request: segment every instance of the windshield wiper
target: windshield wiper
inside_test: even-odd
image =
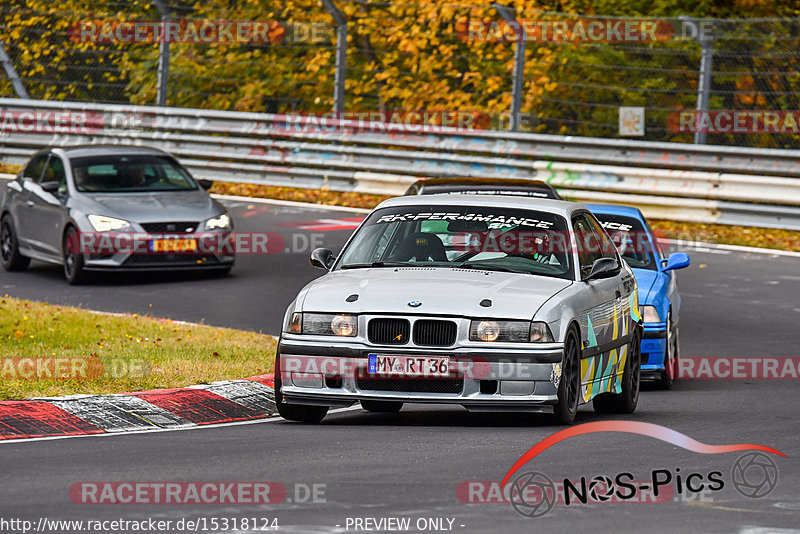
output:
[[[366,263],[357,263],[345,264],[340,267],[343,269],[368,268],[396,267],[414,266],[418,264],[407,262],[392,262],[376,261],[378,262]]]
[[[530,272],[521,270],[514,269],[497,265],[484,265],[477,263],[464,262],[454,266],[454,268],[465,269],[470,269],[491,271],[506,272],[521,274],[531,274]]]

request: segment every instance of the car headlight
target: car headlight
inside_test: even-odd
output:
[[[658,323],[662,321],[656,308],[656,307],[649,305],[641,305],[640,308],[640,314],[642,317],[644,323]]]
[[[98,232],[104,232],[118,230],[131,229],[131,223],[125,220],[106,216],[90,214],[87,218],[94,229]]]
[[[227,230],[231,229],[231,217],[227,214],[224,213],[216,217],[211,218],[205,221],[204,228],[206,230]]]
[[[292,318],[290,325],[289,332],[316,335],[331,335],[343,337],[353,337],[357,335],[357,316],[348,314],[341,314],[295,313]]]
[[[510,342],[514,343],[531,342],[545,343],[553,341],[553,336],[547,324],[543,322],[515,321],[481,319],[483,320],[471,320],[469,336],[470,341],[493,342]]]

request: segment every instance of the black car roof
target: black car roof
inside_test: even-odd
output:
[[[548,184],[540,180],[536,180],[513,178],[493,178],[471,177],[449,177],[445,178],[431,178],[419,181],[428,186],[439,185],[443,186],[458,185],[476,185],[480,184],[493,185],[497,185],[522,186],[522,185],[543,187],[548,188]]]
[[[420,188],[423,194],[431,194],[468,191],[480,192],[485,191],[509,191],[540,192],[549,195],[557,194],[552,186],[540,180],[501,178],[456,177],[454,178],[434,178],[417,181],[414,185]]]
[[[62,148],[70,159],[98,156],[146,155],[169,156],[169,154],[161,150],[155,148],[142,146],[118,145],[79,145],[81,146],[59,147],[52,148]]]

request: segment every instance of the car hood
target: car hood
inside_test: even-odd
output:
[[[94,210],[100,215],[113,216],[135,222],[202,221],[218,214],[224,210],[217,202],[212,199],[202,190],[181,192],[121,193],[101,193],[83,194],[92,207],[87,206],[87,212]]]
[[[570,285],[571,281],[556,278],[487,271],[424,267],[403,267],[342,270],[332,272],[312,282],[305,287],[298,300],[304,311],[366,313],[436,314],[530,320],[541,306],[554,295]],[[492,307],[483,307],[479,304],[484,298],[492,301]],[[345,298],[356,293],[359,297],[355,302],[346,302]],[[411,301],[422,302],[418,307],[408,306]]]
[[[635,268],[633,270],[637,283],[639,305],[645,305],[650,304],[649,297],[650,299],[650,293],[657,279],[658,271]]]

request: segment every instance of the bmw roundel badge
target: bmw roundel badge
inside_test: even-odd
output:
[[[422,303],[421,301],[413,300],[408,302],[408,306],[413,307],[418,307],[422,305]]]

